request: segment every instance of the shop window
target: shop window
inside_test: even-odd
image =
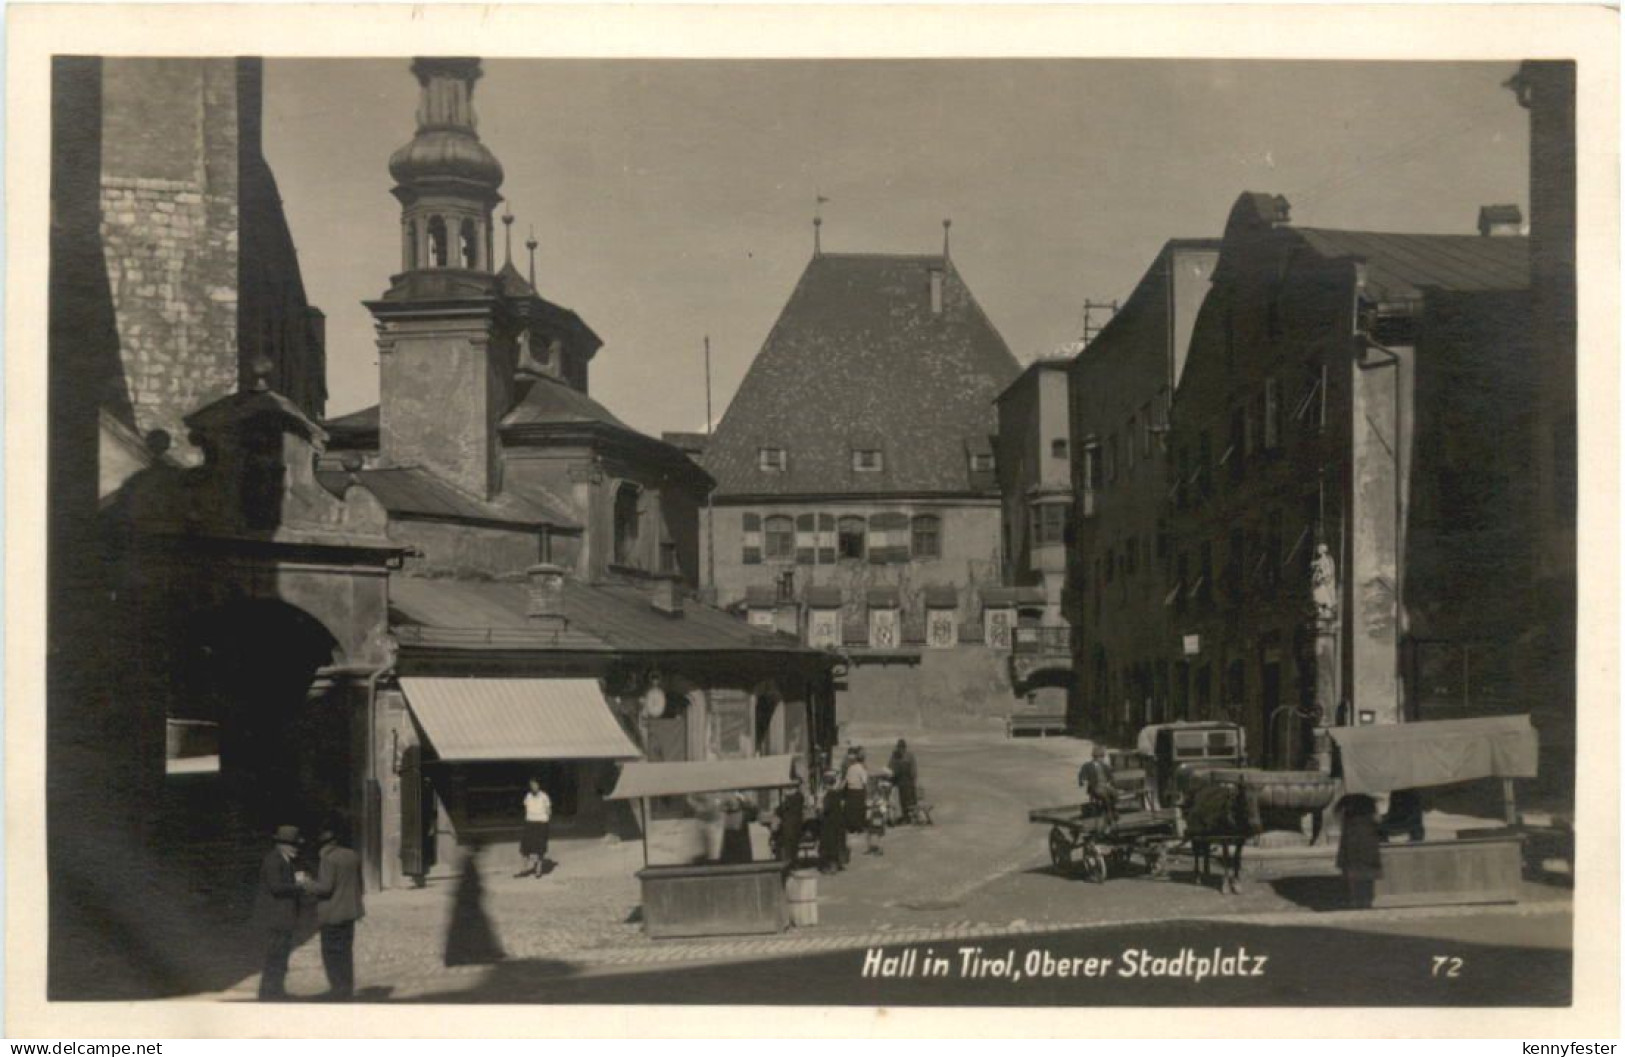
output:
[[[941,519],[934,515],[920,515],[913,518],[911,529],[911,550],[914,558],[941,558]]]
[[[840,559],[860,560],[865,557],[866,522],[864,518],[859,516],[842,516],[837,523],[837,554]]]
[[[776,447],[760,447],[759,452],[759,469],[768,472],[783,472],[786,468],[786,454],[784,449]]]
[[[764,557],[770,561],[792,561],[795,554],[795,529],[793,519],[785,515],[777,515],[765,518],[763,531],[764,543]]]

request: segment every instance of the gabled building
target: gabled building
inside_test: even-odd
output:
[[[1020,368],[948,256],[814,253],[708,445],[703,461],[717,481],[709,530],[716,558],[708,573],[722,605],[746,605],[765,622],[801,622],[813,641],[890,652],[955,647],[960,629],[979,620],[982,586],[1000,583],[1000,504],[992,440],[998,424],[993,401],[1018,375]],[[774,605],[788,608],[788,618],[771,614]]]
[[[1316,727],[1535,709],[1537,727],[1560,730],[1573,701],[1551,701],[1540,689],[1574,660],[1549,648],[1555,632],[1529,605],[1539,547],[1534,488],[1526,486],[1543,359],[1531,340],[1529,240],[1490,222],[1479,235],[1412,235],[1294,227],[1283,198],[1247,193],[1234,205],[1173,406],[1169,447],[1166,575],[1171,618],[1162,643],[1170,661],[1174,716],[1184,718],[1230,717],[1245,724],[1254,757],[1275,768],[1303,764]],[[1542,773],[1571,773],[1560,738],[1545,745]]]
[[[1168,241],[1114,317],[1070,363],[1067,372],[1071,435],[1077,450],[1072,465],[1067,604],[1064,609],[1076,632],[1076,690],[1068,713],[1071,726],[1080,732],[1129,736],[1142,725],[1173,718],[1169,642],[1167,450],[1168,409],[1185,368],[1196,318],[1206,296],[1219,249],[1219,240],[1181,239]]]

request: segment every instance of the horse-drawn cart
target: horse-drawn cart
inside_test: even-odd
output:
[[[1171,810],[1143,809],[1120,811],[1113,826],[1097,806],[1072,804],[1029,811],[1029,821],[1050,826],[1049,847],[1052,864],[1061,871],[1080,870],[1087,881],[1103,883],[1113,871],[1120,872],[1138,856],[1150,874],[1161,876],[1166,868],[1166,852],[1179,841],[1176,814]]]

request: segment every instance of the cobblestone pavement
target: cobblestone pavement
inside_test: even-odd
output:
[[[650,941],[639,924],[641,843],[570,842],[555,847],[559,868],[543,879],[513,877],[517,864],[509,853],[489,853],[465,865],[462,876],[368,896],[368,916],[357,931],[357,976],[365,997],[397,999],[473,988],[495,962],[551,964],[571,973],[623,972],[678,964],[760,959],[899,943],[1052,933],[1099,926],[1205,920],[1319,924],[1370,929],[1380,924],[1490,917],[1510,919],[1568,913],[1566,890],[1529,885],[1524,903],[1516,906],[1341,913],[1315,909],[1314,885],[1335,885],[1336,878],[1251,881],[1238,896],[1190,883],[1176,865],[1173,881],[1129,876],[1094,885],[1058,874],[1048,865],[1044,827],[1027,823],[1027,809],[1073,799],[1075,775],[1089,745],[1070,740],[959,741],[918,745],[927,793],[935,806],[936,826],[898,828],[886,836],[884,856],[865,856],[858,837],[849,871],[820,878],[819,925],[774,937]],[[326,990],[317,943],[312,939],[295,950],[288,987],[294,995],[317,996]],[[249,977],[221,997],[252,997],[258,980]]]

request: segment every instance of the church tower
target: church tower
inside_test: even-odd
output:
[[[471,98],[482,71],[477,58],[418,58],[411,68],[420,85],[416,135],[392,156],[389,166],[401,207],[402,269],[381,299],[366,304],[377,320],[380,357],[380,460],[389,467],[423,466],[472,495],[489,499],[501,487],[497,424],[512,402],[517,353],[517,323],[492,264],[492,213],[501,198],[502,166],[478,136]]]

